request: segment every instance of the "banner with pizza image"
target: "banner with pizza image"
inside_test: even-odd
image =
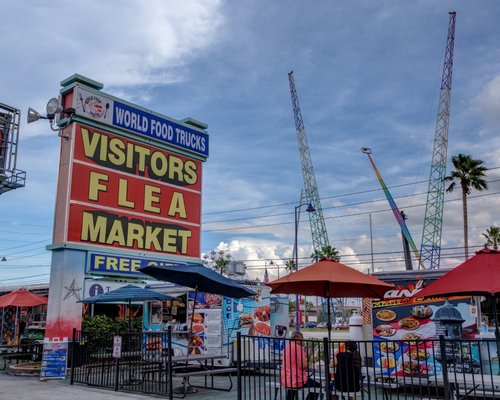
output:
[[[404,282],[399,283],[399,288],[409,286],[409,290],[399,290],[399,296],[388,296],[380,301],[373,301],[372,306],[373,336],[374,341],[374,360],[375,368],[379,368],[380,375],[393,377],[402,376],[419,376],[440,374],[439,350],[434,345],[438,342],[424,339],[437,339],[437,325],[434,319],[437,311],[446,303],[444,298],[421,299],[410,297],[415,293],[413,289],[424,286],[424,282],[413,281],[409,284]],[[462,326],[463,338],[472,338],[476,328],[475,319],[471,314],[470,307],[470,297],[458,297],[449,299],[449,304],[453,305],[463,318]]]

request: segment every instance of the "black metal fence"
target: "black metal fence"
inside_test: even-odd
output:
[[[345,341],[311,340],[296,340],[238,335],[230,362],[236,368],[221,368],[223,374],[237,373],[237,387],[234,396],[241,400],[312,400],[316,399],[337,400],[356,397],[364,400],[421,399],[475,399],[500,398],[500,382],[497,340],[454,340],[446,339],[432,340],[356,341],[354,350],[353,344]],[[113,340],[113,333],[75,332],[71,352],[71,383],[79,383],[108,388],[114,390],[142,392],[174,397],[173,380],[191,374],[191,369],[186,373],[179,373],[179,365],[172,360],[171,332],[139,334],[121,333],[121,350],[118,358]],[[204,377],[205,387],[214,389],[216,385],[206,386],[206,377],[213,379],[213,366],[207,371],[193,373],[193,379]]]
[[[141,334],[135,333],[120,333],[121,343],[118,354],[114,341],[115,334],[105,333],[75,331],[73,336],[71,356],[71,383],[80,383],[107,388],[115,390],[132,391],[165,395],[172,392],[171,383],[172,370],[169,368],[172,351],[168,344],[165,348],[162,343],[170,343],[171,332]]]
[[[345,341],[311,340],[294,341],[289,339],[277,339],[247,336],[241,336],[238,343],[240,372],[238,398],[242,400],[319,399],[359,398],[372,400],[407,399],[431,399],[500,398],[500,382],[496,340],[453,340],[441,338],[437,340],[362,341],[346,343]]]

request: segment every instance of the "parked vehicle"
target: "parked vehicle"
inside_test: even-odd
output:
[[[41,325],[33,325],[26,327],[23,333],[20,337],[20,344],[25,345],[32,354],[32,361],[41,361],[41,358],[43,350],[43,344],[45,333],[45,327]]]
[[[316,326],[316,328],[327,328],[327,323],[323,321],[324,322],[319,322]]]

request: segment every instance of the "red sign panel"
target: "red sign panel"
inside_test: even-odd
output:
[[[77,124],[76,126],[71,181],[70,208],[68,215],[67,241],[73,242],[193,257],[199,257],[200,247],[201,201],[201,162],[92,128]]]

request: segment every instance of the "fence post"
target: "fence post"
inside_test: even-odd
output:
[[[166,369],[167,376],[168,392],[169,400],[173,400],[173,392],[172,371],[172,351],[173,353],[172,344],[172,326],[169,325],[167,331],[168,348],[167,361],[167,371]]]
[[[75,364],[76,350],[76,328],[73,328],[72,342],[71,359],[70,368],[71,366],[70,380],[70,384],[73,385],[74,381],[74,370],[76,363]]]
[[[440,351],[440,356],[442,368],[443,377],[444,393],[444,400],[450,400],[450,390],[448,373],[447,358],[446,351],[446,347],[444,335],[439,335]]]
[[[237,334],[237,400],[242,400],[242,379],[241,375],[242,371],[241,370],[242,364],[241,347],[242,349],[241,336],[241,332],[238,331]]]
[[[116,358],[115,361],[116,370],[115,379],[115,384],[114,391],[118,391],[119,387],[119,374],[120,358]]]
[[[330,388],[330,371],[329,367],[330,361],[330,353],[329,348],[330,342],[329,344],[328,338],[324,337],[323,340],[323,351],[324,355],[325,371],[325,381],[326,399],[330,398],[331,389]]]

